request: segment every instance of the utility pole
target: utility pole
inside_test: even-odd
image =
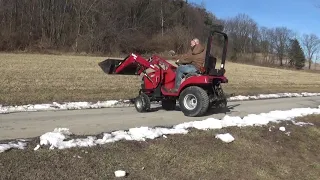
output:
[[[164,32],[164,23],[163,10],[163,5],[162,0],[161,1],[161,16],[160,14],[161,18],[160,16],[161,20],[160,18],[161,24],[162,36],[163,38]]]
[[[184,22],[186,21],[186,12],[185,3],[188,4],[188,0],[182,0],[181,5],[180,3],[180,8],[182,11],[182,26],[186,26],[187,28],[188,23]]]

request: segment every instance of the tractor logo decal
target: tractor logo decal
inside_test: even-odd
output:
[[[131,55],[133,56],[134,60],[138,59],[137,58],[137,55],[136,55],[132,53]]]

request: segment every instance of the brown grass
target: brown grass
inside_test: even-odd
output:
[[[314,180],[320,178],[320,158],[319,154],[320,144],[320,125],[300,127],[294,125],[290,122],[284,122],[279,124],[270,124],[264,127],[227,128],[222,130],[202,131],[194,131],[186,135],[178,135],[170,136],[166,139],[162,138],[145,142],[128,142],[124,141],[92,148],[76,148],[64,150],[55,150],[41,149],[37,151],[33,151],[38,139],[34,140],[27,150],[13,150],[0,154],[0,179],[43,179],[114,179],[114,171],[121,169],[128,173],[127,179],[225,179],[263,179],[267,180],[284,179],[299,180],[303,179]],[[236,140],[228,145],[213,137],[218,133],[226,133],[231,133]],[[320,122],[320,116],[311,116],[298,120],[310,122]],[[280,126],[285,126],[286,130],[290,132],[290,136],[278,130]]]
[[[71,101],[93,101],[115,99],[125,99],[132,98],[136,96],[140,87],[140,78],[137,76],[125,76],[107,75],[103,73],[97,63],[107,58],[105,57],[54,55],[20,54],[7,54],[1,53],[0,58],[0,104],[7,105],[16,105],[32,103],[48,103],[54,101],[60,102]],[[225,86],[227,93],[246,94],[286,92],[300,92],[304,91],[313,92],[318,92],[320,83],[319,74],[315,74],[304,72],[274,69],[240,64],[236,64],[228,62],[226,67],[227,73],[230,83]]]

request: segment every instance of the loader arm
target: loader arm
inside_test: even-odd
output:
[[[108,74],[113,74],[132,75],[139,75],[143,72],[145,72],[145,70],[150,68],[155,71],[159,70],[160,69],[156,66],[155,66],[149,61],[140,56],[133,53],[131,53],[131,54],[124,59],[125,60],[107,59],[99,63],[99,65],[104,72]]]

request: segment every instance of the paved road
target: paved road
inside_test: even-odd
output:
[[[70,128],[72,133],[90,135],[117,130],[125,130],[134,127],[147,126],[151,127],[156,126],[170,126],[188,121],[201,120],[208,118],[208,117],[221,118],[225,115],[224,113],[216,114],[212,114],[205,117],[190,118],[183,115],[181,111],[173,111],[167,112],[155,107],[155,112],[145,113],[142,114],[137,112],[133,107],[128,107],[124,108],[116,108],[94,109],[83,110],[61,111],[35,112],[29,112],[6,114],[0,114],[0,140],[22,138],[36,137],[52,130],[57,127],[61,127]],[[234,116],[244,116],[251,113],[255,114],[275,110],[287,110],[292,108],[311,107],[318,107],[320,104],[320,97],[306,97],[304,98],[290,98],[266,100],[245,101],[233,102],[229,102],[230,111],[226,114]]]

